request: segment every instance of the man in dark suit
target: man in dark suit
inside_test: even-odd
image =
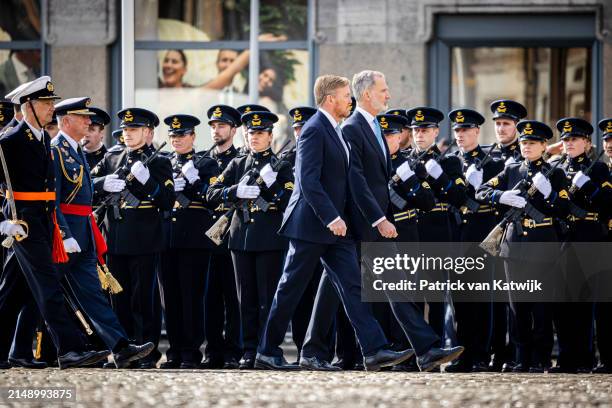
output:
[[[349,81],[345,78],[329,75],[318,78],[315,84],[315,96],[319,111],[305,124],[298,142],[295,177],[295,188],[285,213],[280,233],[290,239],[289,249],[282,277],[279,283],[259,347],[255,364],[256,368],[279,369],[298,369],[298,365],[288,365],[279,346],[282,342],[289,322],[319,259],[326,269],[335,288],[340,295],[350,321],[355,329],[364,357],[364,364],[368,370],[376,371],[382,367],[398,364],[413,355],[412,349],[396,352],[386,348],[387,341],[380,327],[371,314],[368,306],[360,301],[360,271],[354,242],[347,233],[348,214],[346,210],[350,197],[349,171],[350,167],[349,147],[343,136],[338,122],[349,114],[350,94]],[[319,362],[313,361],[310,365],[319,367]]]

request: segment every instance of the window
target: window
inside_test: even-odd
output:
[[[152,0],[137,0],[135,6],[135,104],[157,113],[161,120],[170,115],[178,113],[192,114],[203,122],[197,129],[196,147],[201,150],[211,145],[206,113],[210,106],[219,103],[237,106],[251,102],[248,97],[250,0],[225,1],[215,0],[199,0],[168,2]],[[266,106],[281,118],[275,127],[273,144],[278,149],[292,133],[287,111],[297,105],[308,104],[310,99],[311,65],[307,35],[307,0],[272,1],[260,0],[259,99],[256,103]],[[163,125],[156,129],[155,139],[157,143],[167,140],[167,128]],[[241,145],[242,137],[235,137],[235,145]]]
[[[490,118],[489,106],[494,100],[504,98],[516,100],[524,104],[529,112],[528,117],[546,122],[553,128],[557,120],[563,117],[576,116],[591,120],[591,100],[590,95],[591,81],[590,50],[586,48],[550,48],[546,47],[530,48],[496,47],[452,47],[451,107],[473,107]],[[482,127],[482,143],[494,143],[494,124],[488,120]]]
[[[0,97],[3,97],[22,83],[32,80],[41,75],[44,70],[43,57],[43,48],[41,37],[40,5],[38,1],[32,0],[5,0],[0,15]]]

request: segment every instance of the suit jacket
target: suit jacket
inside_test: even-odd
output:
[[[353,192],[352,199],[355,207],[353,211],[353,224],[355,237],[362,241],[375,241],[382,238],[376,228],[371,225],[383,217],[392,218],[392,211],[390,207],[390,197],[388,187],[388,181],[392,173],[391,158],[385,142],[385,153],[384,156],[375,135],[367,121],[361,113],[357,111],[347,119],[343,127],[343,132],[351,145],[351,165],[349,175],[349,181]]]
[[[335,236],[326,226],[340,216],[349,226],[350,222],[346,208],[350,199],[349,168],[350,164],[338,135],[325,115],[319,111],[311,119],[307,121],[297,142],[297,153],[295,165],[295,185],[282,221],[280,233],[287,237],[316,243],[329,244],[337,242],[340,237]]]

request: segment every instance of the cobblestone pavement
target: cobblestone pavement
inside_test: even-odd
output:
[[[211,370],[131,370],[112,371],[99,369],[77,369],[61,371],[55,369],[39,370],[12,369],[0,372],[0,386],[63,387],[76,386],[77,402],[64,406],[99,406],[116,408],[124,406],[182,406],[199,407],[215,405],[231,407],[246,406],[250,407],[263,406],[267,407],[296,406],[312,407],[331,406],[337,407],[412,406],[430,407],[441,406],[514,406],[518,407],[563,406],[612,406],[612,375],[466,374],[342,372],[338,373]],[[54,406],[49,403],[10,403],[8,406]],[[7,406],[6,400],[0,400],[0,406]]]

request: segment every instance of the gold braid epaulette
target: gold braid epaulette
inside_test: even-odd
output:
[[[82,186],[83,172],[84,166],[80,165],[80,172],[79,176],[75,179],[70,178],[66,170],[64,165],[63,156],[59,148],[56,146],[55,148],[58,153],[59,157],[60,165],[64,176],[71,184],[76,184],[74,188],[68,196],[65,203],[71,203]]]

